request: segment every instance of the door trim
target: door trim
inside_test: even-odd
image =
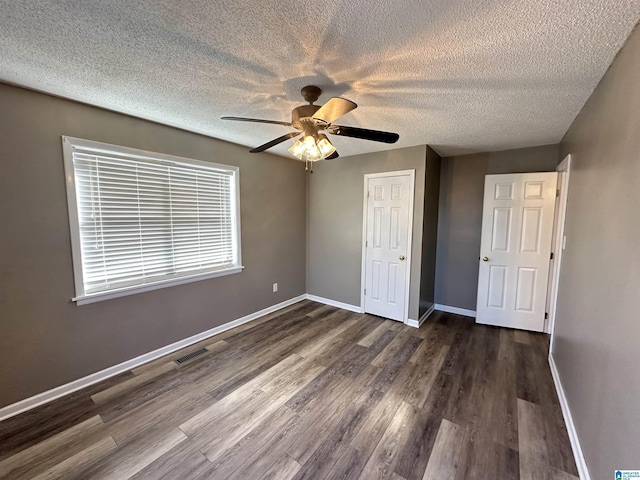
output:
[[[556,168],[557,173],[567,172],[563,179],[560,188],[560,195],[556,220],[555,236],[552,240],[552,250],[554,254],[554,262],[550,274],[549,279],[552,283],[552,289],[547,300],[548,319],[547,328],[544,333],[551,333],[550,344],[550,352],[553,352],[554,344],[554,336],[560,275],[563,252],[565,247],[565,227],[569,182],[572,159],[572,155],[568,154]]]
[[[406,287],[402,321],[404,324],[408,324],[409,297],[411,284],[410,279],[411,275],[412,249],[412,241],[414,222],[414,206],[415,184],[415,169],[364,174],[362,223],[363,225],[361,245],[362,256],[361,263],[361,313],[365,313],[365,297],[364,293],[366,278],[366,252],[367,218],[367,195],[369,179],[384,177],[393,177],[409,175],[410,179],[409,210],[408,215],[409,233],[407,237],[407,253],[406,255],[409,268],[406,269]]]

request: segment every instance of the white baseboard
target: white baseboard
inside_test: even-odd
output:
[[[1,421],[76,391],[137,367],[158,358],[206,339],[210,337],[258,318],[303,300],[308,296],[301,295],[245,316],[166,346],[111,367],[20,401],[16,403],[0,408],[0,421]]]
[[[560,403],[568,434],[572,448],[580,480],[589,480],[591,479],[572,417],[569,407],[554,359],[550,352],[548,359],[552,375]]]
[[[309,300],[347,310],[358,313],[364,313],[360,306],[357,306],[317,296],[309,294],[306,294],[305,299]]]
[[[435,305],[432,305],[420,318],[419,320],[408,319],[406,325],[411,326],[409,327],[419,328],[426,320],[435,310]]]
[[[439,311],[461,315],[476,318],[476,311],[445,305],[439,304],[435,304],[435,309]]]

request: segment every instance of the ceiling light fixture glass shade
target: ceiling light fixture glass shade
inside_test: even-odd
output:
[[[313,136],[309,135],[304,137],[303,141],[304,147],[304,151],[303,156],[309,161],[316,161],[322,159],[322,153],[318,147],[316,139]]]
[[[289,148],[289,152],[301,160],[306,161],[317,161],[325,158],[335,152],[335,148],[324,134],[319,134],[317,140],[314,136],[310,135],[305,136],[302,140],[297,140],[291,148]]]
[[[299,140],[297,140],[288,150],[290,153],[302,161],[302,157],[305,150],[304,143]]]
[[[317,145],[321,152],[323,159],[333,154],[337,149],[332,145],[328,139],[325,134],[320,134],[318,139]]]

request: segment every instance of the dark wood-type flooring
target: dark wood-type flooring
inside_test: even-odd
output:
[[[373,316],[357,314],[308,301],[304,301],[108,380],[0,423],[0,478],[7,479],[227,479],[387,479],[400,480],[441,479],[576,479],[576,468],[547,361],[548,336],[479,325],[466,317],[435,312],[419,330]],[[173,360],[204,346],[206,353],[180,365]]]

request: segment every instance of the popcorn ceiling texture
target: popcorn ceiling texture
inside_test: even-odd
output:
[[[323,88],[319,105],[332,96],[343,96],[359,104],[359,108],[339,120],[340,124],[398,132],[401,140],[394,145],[330,136],[342,156],[429,143],[442,155],[447,155],[558,143],[640,18],[640,0],[329,0],[325,1],[173,0],[0,0],[0,79],[9,82],[253,147],[291,131],[286,127],[221,121],[221,115],[244,116],[289,121],[291,108],[304,103],[298,90],[309,83]],[[292,140],[268,151],[286,155]]]

